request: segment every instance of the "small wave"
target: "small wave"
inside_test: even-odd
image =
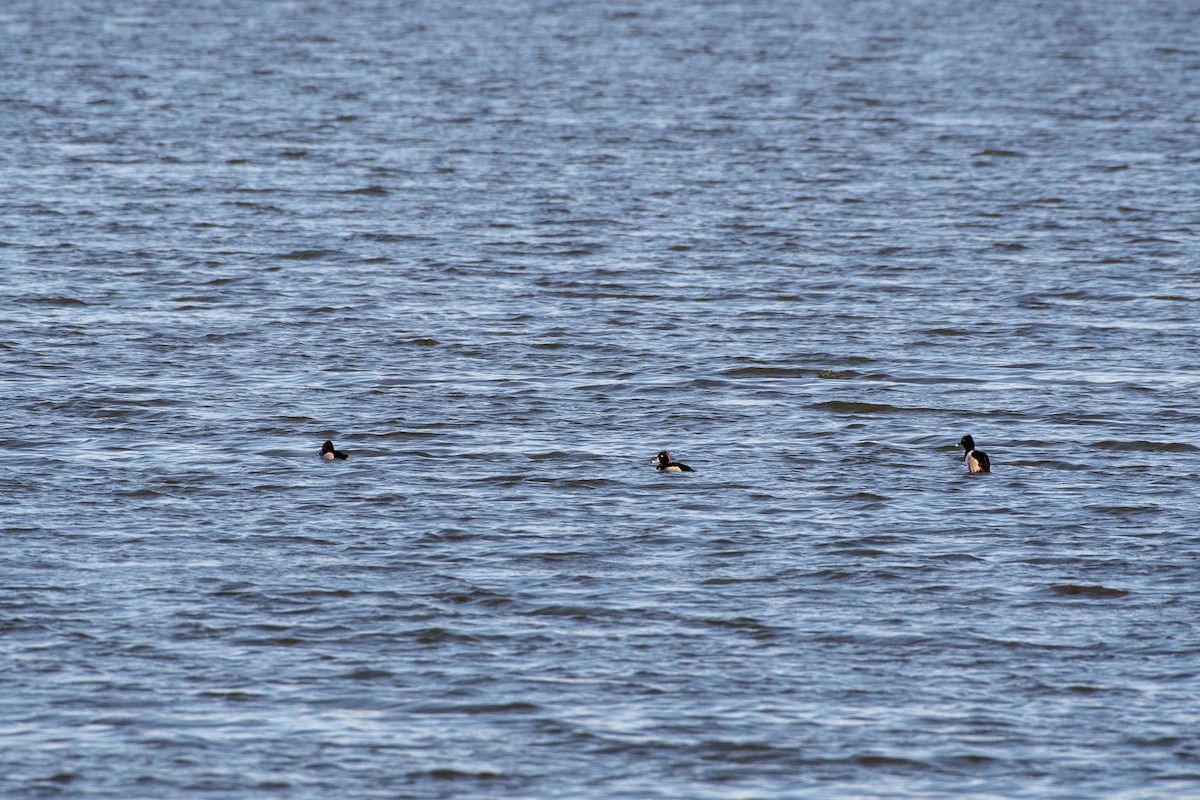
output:
[[[700,758],[710,761],[719,761],[740,764],[754,764],[766,762],[790,762],[798,759],[798,751],[793,748],[764,742],[744,741],[709,740],[698,743],[694,748]]]
[[[542,453],[530,454],[526,457],[534,461],[553,460],[571,460],[578,457],[562,451],[552,451],[547,453]]]
[[[1103,693],[1108,691],[1104,688],[1096,686],[1078,684],[1075,684],[1064,687],[1066,691],[1077,694],[1086,695],[1090,695]]]
[[[263,695],[259,693],[254,693],[237,690],[204,690],[197,693],[198,697],[221,699],[227,702],[248,702],[261,699]]]
[[[288,647],[310,643],[306,640],[297,637],[287,636],[279,637],[251,638],[244,638],[235,640],[236,644],[248,647]]]
[[[164,497],[163,493],[147,488],[143,488],[137,490],[120,493],[120,496],[131,499],[154,499]]]
[[[564,488],[570,488],[593,489],[619,485],[621,481],[605,478],[536,478],[533,483],[549,484]]]
[[[84,306],[90,305],[86,301],[73,297],[57,296],[55,297],[42,297],[24,298],[24,302],[40,305],[57,306],[61,307]]]
[[[341,190],[338,194],[346,195],[369,196],[386,196],[390,194],[388,190],[382,187],[375,185],[349,190]]]
[[[565,605],[551,605],[538,608],[528,612],[529,616],[540,617],[544,616],[555,617],[564,617],[585,620],[603,615],[600,609]],[[553,554],[557,556],[579,556],[578,552],[569,554]],[[543,553],[542,560],[554,560],[547,559]]]
[[[315,260],[340,255],[335,251],[320,249],[312,250],[297,250],[276,256],[283,259],[303,261]]]
[[[1049,586],[1051,593],[1062,596],[1104,599],[1122,598],[1128,596],[1129,592],[1124,590],[1097,585],[1059,584]]]
[[[896,412],[904,410],[892,405],[850,401],[826,401],[813,404],[812,408],[831,411],[838,413],[877,413]]]
[[[866,753],[854,757],[854,762],[860,766],[868,768],[891,768],[904,767],[922,770],[931,769],[929,764],[922,761],[899,757],[873,753]]]
[[[722,375],[728,377],[754,377],[777,378],[797,378],[804,377],[808,370],[792,367],[747,366],[735,368],[724,371]]]
[[[882,550],[874,548],[861,546],[839,546],[835,547],[831,547],[829,551],[838,555],[847,556],[852,556],[860,558],[870,558],[885,557],[891,555],[891,551]]]
[[[1079,464],[1057,460],[1016,460],[1009,463],[1009,467],[1032,467],[1065,471],[1088,471],[1094,467],[1084,464]]]
[[[498,607],[510,605],[514,602],[509,598],[485,589],[474,587],[468,591],[445,595],[439,598],[458,605],[472,605],[476,604],[488,607]]]
[[[492,714],[527,713],[539,710],[539,706],[531,703],[522,701],[513,701],[515,702],[487,704],[482,703],[464,704],[429,704],[417,706],[411,709],[411,713],[424,714],[460,714],[469,715]]]
[[[427,778],[442,781],[458,781],[462,780],[481,781],[489,781],[502,780],[506,777],[501,773],[486,770],[473,772],[449,768],[435,768],[427,771],[407,773],[407,779],[415,781]]]
[[[1173,441],[1169,442],[1156,442],[1141,440],[1123,441],[1104,440],[1087,445],[1092,448],[1110,451],[1123,452],[1191,452],[1200,449],[1190,443]]]
[[[358,668],[339,676],[342,678],[355,681],[366,681],[385,680],[394,677],[394,673],[386,670],[373,669],[369,668]]]
[[[929,560],[944,562],[958,562],[981,563],[986,563],[986,559],[969,553],[944,553],[931,556]]]
[[[301,598],[305,599],[331,597],[336,597],[341,598],[354,596],[356,592],[346,589],[312,589],[306,590],[289,592],[284,595],[290,598]]]
[[[1089,509],[1100,513],[1123,517],[1145,514],[1156,514],[1160,513],[1162,509],[1157,506],[1089,506]]]
[[[419,243],[428,244],[437,242],[436,237],[423,235],[405,234],[377,233],[362,233],[358,237],[366,240],[387,243]]]
[[[703,586],[719,586],[734,585],[748,583],[776,583],[777,579],[773,576],[740,577],[730,576],[722,576],[705,579],[699,584]],[[709,621],[709,624],[718,625],[722,623]]]
[[[477,485],[515,486],[528,479],[528,476],[516,474],[510,475],[498,475],[475,479],[470,482]]]
[[[476,637],[451,631],[441,627],[435,626],[408,632],[419,643],[424,645],[439,644],[450,642],[457,643],[477,643]]]
[[[79,773],[65,772],[58,772],[44,779],[44,782],[61,785],[70,784],[80,777]],[[57,788],[55,792],[59,791]]]

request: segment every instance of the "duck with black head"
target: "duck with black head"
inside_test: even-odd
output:
[[[336,450],[332,441],[326,440],[323,445],[319,455],[323,461],[344,460],[348,458],[348,454],[342,451]]]
[[[991,473],[989,456],[984,452],[976,449],[972,435],[964,435],[958,444],[965,449],[965,463],[970,474]]]
[[[695,470],[688,465],[673,461],[668,451],[665,450],[660,452],[651,463],[657,463],[657,471],[661,473],[667,472],[671,473],[694,472]]]

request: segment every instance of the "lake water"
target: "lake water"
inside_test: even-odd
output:
[[[77,2],[38,0],[0,7],[0,323],[0,444],[6,453],[0,507],[0,797],[103,798],[1192,798],[1200,796],[1200,201],[1200,7],[1193,2],[844,2],[558,2]],[[956,444],[968,432],[992,458],[993,474],[969,477]],[[696,472],[663,476],[649,462],[664,447]],[[326,464],[315,453],[329,437],[350,459]]]

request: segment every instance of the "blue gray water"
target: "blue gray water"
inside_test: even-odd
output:
[[[0,7],[0,384],[4,489],[0,498],[0,796],[7,798],[1179,798],[1200,796],[1200,410],[1200,6],[1186,0],[1081,3],[480,0],[476,2],[12,2]],[[992,456],[993,474],[968,477],[956,442],[967,432]],[[660,476],[649,462],[664,447],[697,472]],[[344,463],[315,458],[326,437],[351,454]]]

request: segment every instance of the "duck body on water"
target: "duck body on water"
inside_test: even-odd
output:
[[[696,471],[688,465],[672,461],[671,457],[668,451],[665,450],[660,452],[652,462],[657,464],[657,471],[661,473],[666,472],[674,473],[689,472]]]
[[[323,461],[346,460],[349,455],[345,452],[336,450],[332,441],[327,439],[324,443],[320,452],[320,457]]]
[[[965,456],[964,460],[970,474],[986,473],[990,473],[990,459],[986,452],[975,449],[975,444],[972,435],[964,435],[958,444],[965,449]]]

